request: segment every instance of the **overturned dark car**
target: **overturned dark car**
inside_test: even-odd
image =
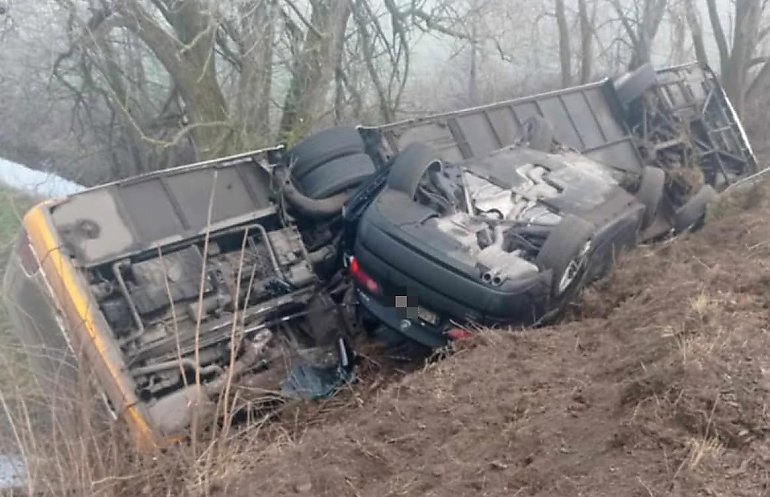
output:
[[[585,281],[607,272],[616,252],[636,245],[646,206],[624,190],[603,166],[577,154],[554,155],[519,146],[503,149],[481,158],[448,165],[430,156],[429,148],[414,143],[395,159],[387,184],[362,217],[354,250],[355,277],[367,283],[358,289],[362,307],[380,321],[420,343],[434,348],[442,345],[460,323],[473,322],[487,324],[534,323],[559,312]],[[413,161],[414,152],[426,154]]]
[[[328,140],[326,147],[317,145],[324,135],[315,135],[315,149],[336,163],[348,162],[350,172],[373,159],[378,171],[345,205],[347,255],[364,322],[385,327],[394,335],[434,349],[467,334],[468,325],[526,325],[544,322],[559,315],[584,285],[606,273],[621,250],[697,227],[717,192],[757,172],[756,161],[739,120],[714,74],[707,68],[693,64],[656,71],[648,65],[620,78],[455,112],[360,130],[367,154],[360,161]],[[299,144],[299,160],[308,161]],[[322,160],[315,173],[326,167]]]

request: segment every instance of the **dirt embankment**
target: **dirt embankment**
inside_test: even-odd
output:
[[[525,496],[564,496],[762,495],[768,491],[770,370],[770,208],[765,195],[751,197],[752,209],[714,222],[698,233],[656,248],[642,248],[622,261],[613,275],[587,292],[582,304],[572,311],[579,320],[546,329],[523,332],[488,332],[466,344],[454,356],[404,378],[355,407],[337,411],[323,427],[318,425],[248,456],[248,464],[221,488],[225,495],[414,496],[514,495]]]

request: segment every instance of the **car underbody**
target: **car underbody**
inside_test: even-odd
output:
[[[378,320],[430,348],[447,344],[447,333],[460,323],[486,325],[535,324],[558,314],[583,283],[606,273],[615,253],[635,245],[645,206],[620,187],[611,169],[575,153],[550,154],[515,145],[481,158],[450,165],[437,160],[429,165],[414,189],[398,181],[390,182],[362,216],[353,253],[363,273],[375,283],[376,291],[359,284],[362,307]],[[412,299],[415,304],[389,311],[399,298]],[[390,173],[398,173],[401,164],[397,158]],[[402,158],[414,151],[407,149]]]
[[[595,163],[584,164],[578,169],[560,164],[557,157],[512,159],[511,154],[526,155],[525,149],[516,148],[490,155],[491,168],[480,169],[476,163],[474,168],[462,169],[462,175],[454,185],[453,197],[433,205],[443,182],[435,181],[443,172],[429,175],[429,185],[424,188],[425,194],[418,193],[418,202],[434,207],[441,216],[426,221],[439,231],[455,239],[462,246],[461,257],[469,263],[487,269],[482,275],[483,281],[498,285],[506,278],[529,277],[539,271],[535,259],[547,235],[564,218],[563,211],[556,206],[567,198],[588,210],[599,204],[616,184],[611,176]],[[549,163],[551,170],[542,163]]]

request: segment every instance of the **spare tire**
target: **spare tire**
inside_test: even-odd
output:
[[[632,72],[624,74],[617,79],[614,84],[616,94],[622,105],[627,108],[633,102],[642,96],[644,92],[658,83],[657,78],[657,73],[650,63],[641,66]]]
[[[406,193],[410,198],[414,198],[421,179],[430,166],[437,163],[440,164],[441,160],[437,151],[429,145],[423,143],[415,142],[404,148],[395,158],[390,168],[388,179],[388,188]]]
[[[666,178],[665,173],[661,168],[650,166],[644,166],[639,187],[635,195],[638,200],[645,206],[645,212],[643,218],[642,228],[646,228],[654,221],[663,198]]]
[[[359,152],[359,154],[344,156],[319,165],[300,178],[294,177],[294,182],[305,195],[315,199],[325,198],[334,195],[359,184],[376,172],[375,165],[368,155]]]
[[[356,128],[340,127],[322,131],[305,138],[292,147],[287,153],[286,160],[293,177],[301,178],[322,164],[341,157],[363,153],[365,149],[364,143]]]
[[[709,185],[705,185],[683,205],[676,210],[674,218],[674,227],[677,233],[683,232],[697,225],[704,218],[708,204],[717,197],[717,192]]]
[[[576,289],[585,272],[588,261],[591,240],[595,231],[594,225],[579,217],[570,214],[563,217],[561,221],[551,231],[540,250],[536,259],[537,266],[542,270],[552,270],[552,283],[551,292],[552,296],[559,298]]]
[[[552,126],[548,120],[539,115],[534,115],[523,122],[521,133],[523,142],[527,143],[528,147],[535,150],[549,153],[553,151],[554,137],[554,131]]]

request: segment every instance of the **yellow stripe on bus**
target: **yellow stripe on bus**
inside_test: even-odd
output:
[[[134,433],[136,442],[140,449],[149,450],[157,446],[158,442],[146,419],[135,405],[125,401],[134,395],[126,391],[121,380],[122,375],[104,354],[107,348],[98,334],[90,306],[89,297],[85,295],[77,281],[78,276],[75,269],[67,260],[60,250],[57,238],[47,217],[48,205],[44,203],[33,208],[24,217],[23,224],[29,238],[42,262],[50,262],[55,274],[45,273],[53,289],[63,288],[65,294],[57,297],[69,300],[79,319],[87,331],[90,339],[123,397],[126,420]]]

